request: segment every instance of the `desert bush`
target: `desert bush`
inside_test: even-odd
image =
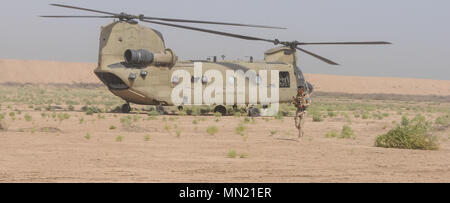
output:
[[[328,111],[328,117],[335,117],[339,114],[337,112],[333,111]]]
[[[171,127],[169,124],[165,124],[164,128],[166,131],[170,131]]]
[[[237,154],[238,153],[234,150],[229,150],[228,154],[227,155],[228,158],[236,158]]]
[[[446,127],[446,126],[450,126],[450,113],[442,116],[439,116],[437,119],[436,117],[435,124]]]
[[[123,137],[119,135],[119,136],[116,137],[116,141],[118,142],[122,142],[123,141]]]
[[[30,122],[32,120],[32,116],[27,113],[27,114],[24,115],[24,119],[28,122]]]
[[[131,117],[129,116],[125,116],[120,118],[120,123],[121,123],[123,127],[127,127],[131,126],[132,120],[131,122]]]
[[[219,127],[213,126],[208,126],[206,130],[207,133],[211,135],[213,135],[217,133],[219,129],[217,128]]]
[[[147,113],[147,116],[153,117],[151,116],[155,117],[161,115],[156,111],[151,111]]]
[[[108,128],[111,130],[113,130],[117,128],[116,126],[112,125]]]
[[[85,139],[89,140],[91,137],[90,133],[86,133],[84,137]]]
[[[270,133],[271,136],[275,135],[277,132],[276,130],[271,130]]]
[[[438,141],[437,137],[431,134],[431,122],[427,121],[424,116],[419,115],[414,118],[410,121],[405,115],[402,119],[401,125],[399,125],[385,134],[377,136],[375,140],[375,146],[379,147],[390,148],[412,149],[429,150],[434,150],[438,149]]]
[[[83,111],[88,115],[93,115],[95,113],[102,113],[102,110],[99,108],[95,106],[86,106],[88,105],[84,106],[80,109]]]
[[[219,112],[215,112],[214,115],[217,119],[218,118],[222,117],[222,114]]]
[[[7,124],[5,124],[7,123],[2,120],[0,120],[0,131],[6,131],[8,128]]]
[[[340,138],[344,138],[348,139],[351,138],[355,138],[355,135],[353,130],[350,126],[346,125],[343,126],[340,136],[338,137]]]
[[[144,141],[149,141],[150,139],[150,135],[146,135],[145,137],[144,135]]]
[[[275,119],[281,120],[285,119],[284,118],[283,112],[279,111],[278,110],[277,116],[276,114]]]
[[[70,118],[70,115],[66,113],[59,113],[60,114],[57,114],[58,119],[61,123],[64,119],[65,120]]]
[[[333,130],[328,132],[325,134],[326,139],[327,138],[333,138],[338,137],[339,134],[338,133],[336,130]]]
[[[176,136],[179,137],[180,137],[181,133],[181,131],[182,130],[178,129],[176,131]]]
[[[239,123],[237,127],[236,128],[236,133],[242,136],[244,135],[246,130],[247,130],[247,125],[246,127],[243,123]]]
[[[312,118],[313,122],[320,122],[324,120],[322,116],[318,113],[316,113],[312,115]]]
[[[240,158],[248,158],[248,154],[244,152],[242,154],[241,152]]]
[[[369,113],[365,111],[365,112],[362,113],[362,119],[369,119]]]

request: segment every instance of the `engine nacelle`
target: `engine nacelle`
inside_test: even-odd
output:
[[[174,54],[172,50],[168,49],[165,50],[161,52],[153,53],[143,49],[133,50],[129,49],[124,52],[124,58],[126,63],[130,64],[147,65],[166,66],[171,67],[175,64],[177,60],[177,56]]]

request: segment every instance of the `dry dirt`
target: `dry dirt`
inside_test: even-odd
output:
[[[360,118],[352,118],[351,125],[356,135],[356,139],[325,138],[325,133],[331,130],[340,130],[347,122],[341,118],[327,118],[322,122],[312,122],[311,117],[306,121],[305,138],[297,140],[293,117],[286,117],[282,120],[271,118],[258,118],[246,124],[248,128],[245,136],[237,135],[235,128],[245,119],[232,116],[221,117],[217,123],[214,116],[157,116],[153,121],[145,114],[129,114],[138,119],[129,126],[120,122],[124,114],[103,113],[104,118],[86,115],[82,112],[64,112],[72,115],[69,119],[61,121],[50,117],[42,118],[39,111],[27,110],[16,116],[16,120],[5,118],[9,130],[0,132],[0,182],[450,182],[450,144],[447,137],[450,133],[448,129],[438,133],[442,139],[440,149],[436,151],[389,149],[373,147],[375,136],[386,132],[394,126],[392,122],[400,119],[400,115],[393,115],[382,120],[364,120]],[[217,126],[219,130],[215,135],[208,134],[205,129],[210,126]],[[237,154],[237,158],[229,158],[228,154],[233,149]],[[32,115],[32,121],[25,121],[23,114]],[[246,158],[239,158],[243,154],[247,154]],[[118,128],[110,129],[111,124]],[[270,131],[277,131],[273,136]],[[119,135],[123,140],[117,141]],[[194,118],[199,124],[193,123]],[[80,117],[84,120],[81,124]]]
[[[351,121],[340,115],[326,119],[321,122],[312,122],[312,118],[308,116],[305,126],[305,137],[298,141],[292,117],[285,117],[281,120],[273,118],[258,118],[245,124],[248,128],[243,137],[236,132],[236,128],[246,117],[222,116],[217,123],[214,116],[183,116],[171,115],[152,117],[137,113],[127,114],[106,113],[89,116],[79,110],[84,100],[72,111],[66,110],[47,111],[43,109],[33,110],[38,104],[28,105],[42,99],[40,106],[49,99],[55,100],[72,96],[71,101],[80,98],[92,98],[99,93],[94,91],[62,89],[52,96],[30,97],[29,102],[21,102],[30,92],[0,85],[0,91],[11,96],[0,95],[5,102],[1,103],[0,112],[3,116],[0,132],[0,182],[450,182],[450,128],[445,128],[435,132],[439,137],[440,149],[436,151],[374,148],[374,138],[392,129],[400,120],[401,115],[414,115],[422,112],[430,121],[443,114],[442,109],[450,109],[450,102],[415,102],[375,101],[386,106],[402,105],[401,112],[383,107],[372,112],[389,113],[388,117],[381,119],[354,117],[352,112],[347,112]],[[411,94],[450,96],[450,81],[441,81],[410,79],[333,76],[306,74],[308,78],[317,86],[317,90],[328,92]],[[12,82],[41,84],[74,82],[99,83],[92,72],[94,64],[0,60],[0,83]],[[356,139],[325,138],[325,133],[334,130],[341,131],[343,124],[349,124],[356,134]],[[206,129],[210,126],[218,126],[218,132],[214,135],[207,134]],[[109,93],[103,88],[97,102],[102,103]],[[367,100],[343,100],[339,102],[359,104]],[[425,112],[430,105],[438,106],[441,110]],[[68,114],[70,118],[60,121],[56,115]],[[237,158],[229,158],[228,153],[234,149]],[[39,91],[54,94],[43,85]],[[120,121],[129,115],[131,119],[129,123]],[[319,98],[313,97],[314,105],[318,105]],[[118,106],[120,100],[111,102]],[[414,92],[409,91],[411,87],[416,88]],[[31,116],[28,122],[25,115]],[[62,101],[63,108],[68,108]]]

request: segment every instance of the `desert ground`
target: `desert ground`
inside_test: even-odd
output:
[[[237,113],[227,116],[218,116],[211,113],[201,116],[194,107],[192,115],[185,115],[174,108],[166,108],[168,115],[158,115],[151,106],[132,105],[133,110],[130,114],[117,113],[113,110],[124,102],[114,96],[105,87],[101,86],[92,71],[96,64],[31,61],[0,60],[0,126],[0,182],[450,182],[450,124],[437,121],[450,115],[450,81],[440,81],[416,79],[337,76],[312,74],[305,75],[316,87],[316,92],[312,96],[313,103],[308,112],[305,124],[305,136],[298,140],[293,118],[294,106],[282,105],[282,115],[274,117],[261,117],[253,118]],[[429,121],[439,146],[438,150],[418,150],[375,147],[375,138],[400,125],[403,117],[412,118],[420,114]],[[344,126],[350,127],[354,133],[350,137],[330,136],[333,132],[340,133]]]

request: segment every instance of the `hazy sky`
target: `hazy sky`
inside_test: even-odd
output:
[[[114,12],[125,12],[150,16],[259,24],[287,27],[287,30],[278,30],[185,24],[271,39],[294,40],[309,42],[322,41],[389,41],[395,44],[388,46],[305,46],[304,48],[340,63],[338,67],[331,66],[304,54],[299,54],[301,67],[305,73],[320,73],[327,74],[424,78],[450,80],[450,42],[450,1],[446,0],[317,0],[247,0],[198,0],[194,1],[178,0],[128,0],[124,1],[100,0],[33,1],[17,0],[2,0],[0,16],[1,27],[0,36],[0,58],[69,61],[96,62],[97,57],[100,26],[109,23],[112,19],[49,19],[36,17],[40,15],[89,15],[89,12],[80,11],[49,6],[48,3],[60,3]],[[243,40],[158,25],[146,24],[163,33],[167,47],[172,49],[182,59],[204,59],[208,56],[225,54],[229,60],[251,55],[258,59],[262,59],[264,50],[274,47],[269,43]]]

